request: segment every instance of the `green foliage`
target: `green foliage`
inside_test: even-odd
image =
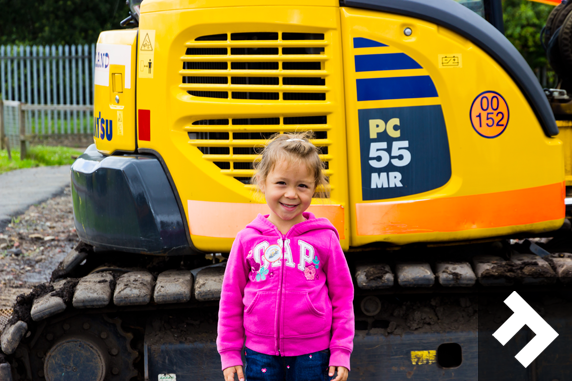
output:
[[[8,160],[8,155],[6,150],[0,150],[0,174],[11,170],[43,166],[70,165],[74,162],[73,156],[78,156],[82,154],[82,152],[71,148],[63,147],[37,146],[33,146],[28,151],[28,158],[22,161],[20,159],[20,151],[11,150],[12,160]]]
[[[100,0],[94,1],[72,0],[0,0],[0,45],[13,44],[23,45],[70,44],[88,44],[95,43],[101,30],[120,29],[119,22],[128,16],[128,7],[123,0]]]
[[[503,0],[503,17],[505,29],[505,35],[523,56],[533,69],[540,68],[548,65],[547,58],[540,42],[540,33],[542,28],[545,24],[549,14],[555,7],[545,4],[524,0]]]

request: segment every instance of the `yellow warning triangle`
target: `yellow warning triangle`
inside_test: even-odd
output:
[[[145,37],[141,46],[141,51],[153,51],[153,49],[148,33],[147,33]]]

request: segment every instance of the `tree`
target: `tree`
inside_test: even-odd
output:
[[[550,5],[524,0],[503,0],[503,17],[505,29],[505,35],[523,56],[531,67],[531,68],[536,69],[547,66],[548,64],[545,52],[540,42],[540,33],[542,28],[545,24],[548,16],[554,7]]]
[[[29,0],[0,0],[0,45],[12,44],[25,45],[48,45],[96,43],[100,31],[120,28],[119,22],[129,15],[127,5],[121,0],[98,0],[94,1],[74,0],[45,0],[41,1]]]

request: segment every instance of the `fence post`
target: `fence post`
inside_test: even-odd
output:
[[[2,150],[4,149],[4,145],[5,135],[4,128],[3,109],[3,100],[0,100],[0,150]]]
[[[19,123],[20,139],[20,160],[24,160],[26,158],[27,154],[27,147],[26,136],[25,121],[26,113],[22,106],[23,106],[24,103],[20,102],[18,106]]]

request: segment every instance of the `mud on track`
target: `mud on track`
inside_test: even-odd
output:
[[[68,185],[62,194],[52,198],[42,204],[30,206],[22,215],[13,218],[11,223],[4,230],[0,231],[0,309],[12,307],[18,295],[30,292],[33,287],[49,281],[52,272],[71,249],[75,247],[79,241],[74,226],[72,201],[70,188]]]

